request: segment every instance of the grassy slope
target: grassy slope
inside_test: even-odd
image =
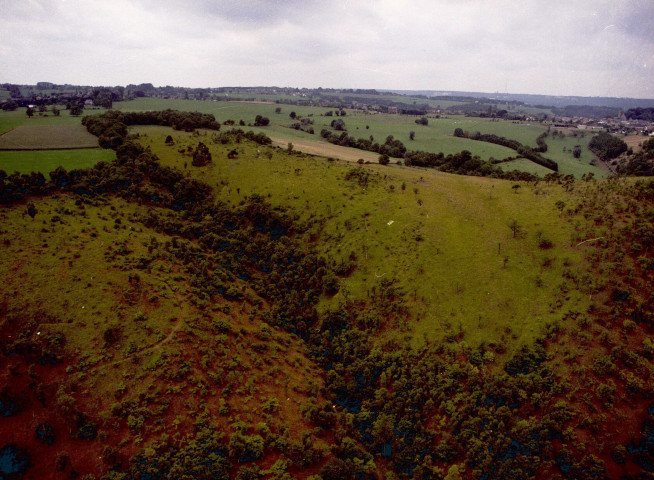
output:
[[[361,170],[367,185],[343,179],[353,166],[310,156],[290,156],[282,150],[245,143],[223,145],[212,141],[211,134],[193,135],[161,127],[133,128],[165,165],[175,165],[216,187],[218,199],[237,205],[253,192],[262,195],[275,206],[288,206],[304,220],[319,219],[310,232],[315,247],[338,261],[355,254],[358,268],[342,282],[338,295],[322,301],[321,308],[335,306],[345,297],[362,299],[385,278],[394,278],[405,292],[413,320],[408,325],[384,324],[382,336],[404,338],[415,344],[456,336],[462,349],[485,342],[505,345],[510,354],[519,345],[528,343],[548,325],[560,323],[564,328],[551,351],[575,389],[569,397],[599,425],[603,424],[592,389],[579,381],[599,354],[608,354],[613,343],[600,343],[600,331],[611,322],[578,328],[565,317],[575,317],[599,299],[579,292],[563,274],[580,279],[579,288],[587,288],[583,274],[590,268],[583,256],[597,247],[593,242],[579,246],[580,241],[608,234],[602,222],[613,205],[593,219],[594,208],[609,196],[610,183],[598,183],[596,199],[587,196],[588,220],[569,211],[560,216],[554,202],[561,200],[574,210],[585,186],[578,184],[568,193],[560,186],[522,184],[515,194],[512,182],[457,176],[407,167],[370,165]],[[145,228],[133,218],[149,210],[114,198],[77,206],[71,196],[34,200],[38,215],[31,221],[22,205],[0,210],[4,247],[0,254],[0,325],[6,335],[8,319],[30,320],[29,338],[64,333],[70,365],[57,375],[37,364],[36,373],[52,392],[62,385],[100,416],[104,443],[119,448],[127,458],[164,432],[179,439],[192,430],[199,413],[207,412],[226,433],[236,421],[273,423],[276,432],[288,424],[291,438],[298,438],[306,427],[299,407],[312,395],[318,396],[322,375],[303,354],[300,340],[283,332],[268,329],[254,320],[250,306],[220,300],[202,313],[189,293],[191,288],[180,261],[159,246],[172,238]],[[62,413],[37,406],[4,422],[3,429],[15,443],[34,442],[34,424]],[[54,449],[37,445],[39,462],[29,474],[45,477],[57,451],[80,449],[62,433]],[[177,152],[183,147],[196,145],[200,140],[210,146],[214,163],[204,168],[191,167],[191,158]],[[236,371],[231,395],[213,384],[205,375]],[[81,473],[98,471],[99,446],[93,443]],[[26,379],[26,367],[19,366],[19,378],[1,368],[4,383]],[[217,335],[210,325],[218,319],[230,325],[228,335]],[[523,226],[524,234],[514,239],[507,223],[514,218]],[[280,402],[273,415],[266,416],[263,405],[272,396]],[[120,329],[119,339],[108,344],[104,335],[108,326]],[[628,417],[628,435],[637,430],[642,414]],[[555,244],[550,250],[538,249],[538,233]],[[186,362],[191,366],[189,376],[172,380]],[[590,431],[577,426],[581,441],[593,441]],[[633,351],[641,349],[642,337],[635,337],[628,344]],[[172,133],[177,145],[164,146],[164,137]],[[237,281],[236,287],[248,296],[248,286]],[[269,344],[265,354],[254,347],[262,342]],[[227,159],[227,153],[236,147],[238,159]],[[226,413],[222,412],[221,397],[229,398]],[[615,268],[609,257],[601,268]],[[619,414],[633,412],[620,403]],[[486,368],[501,368],[503,358]],[[3,368],[13,359],[2,356]],[[143,417],[144,426],[132,425]]]
[[[362,297],[383,278],[395,278],[407,293],[415,316],[421,320],[411,329],[418,342],[424,336],[439,339],[447,333],[462,328],[469,343],[499,342],[508,335],[527,341],[533,338],[545,322],[558,318],[569,309],[584,309],[586,300],[572,294],[560,307],[556,305],[558,283],[565,258],[574,265],[582,261],[580,255],[570,244],[574,233],[568,225],[561,222],[554,204],[559,198],[571,203],[560,187],[539,186],[538,190],[525,186],[515,195],[511,182],[450,175],[425,170],[372,165],[365,168],[373,177],[367,189],[342,179],[352,166],[309,157],[301,161],[268,147],[240,146],[238,159],[229,160],[226,155],[232,147],[212,143],[210,136],[194,136],[159,127],[139,127],[133,129],[148,136],[142,139],[165,164],[183,168],[185,162],[191,175],[209,182],[220,189],[220,199],[237,204],[247,195],[258,192],[277,205],[290,205],[306,219],[310,215],[326,217],[320,248],[338,260],[346,261],[352,252],[358,259],[359,269],[343,282],[352,297]],[[209,144],[214,158],[214,164],[200,169],[190,166],[190,158],[180,159],[177,149],[196,145],[199,140]],[[525,228],[522,238],[514,239],[507,224],[514,218]],[[551,250],[538,249],[538,232],[555,243]],[[176,140],[176,147],[165,147],[164,138],[170,132]],[[549,268],[541,266],[546,258],[553,259]],[[339,302],[340,293],[331,302]],[[504,256],[509,256],[505,269]]]

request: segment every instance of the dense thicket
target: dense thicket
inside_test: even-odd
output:
[[[624,141],[611,134],[604,132],[602,132],[592,137],[588,145],[588,148],[601,159],[605,161],[613,159],[627,151],[628,147]]]
[[[644,142],[641,151],[630,157],[622,164],[618,166],[618,173],[623,175],[634,176],[654,176],[654,138],[651,138]]]

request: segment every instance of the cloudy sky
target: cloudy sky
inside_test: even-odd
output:
[[[0,82],[18,83],[50,82],[108,86],[147,82],[157,85],[200,87],[268,85],[272,86],[444,90],[654,98],[654,0],[203,0],[0,0]]]

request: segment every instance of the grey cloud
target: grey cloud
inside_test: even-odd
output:
[[[654,61],[654,3],[649,0],[583,0],[573,1],[507,0],[465,1],[427,0],[370,0],[331,2],[319,0],[225,0],[214,2],[198,0],[113,0],[109,2],[86,0],[37,1],[0,0],[4,11],[0,19],[0,60],[4,81],[23,82],[49,80],[61,83],[122,84],[140,81],[193,86],[210,86],[242,84],[420,89],[503,90],[507,81],[512,91],[538,93],[596,95],[612,94],[654,97],[654,77],[651,66]]]

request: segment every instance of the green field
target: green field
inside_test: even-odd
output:
[[[0,151],[0,169],[9,174],[17,171],[21,173],[40,172],[47,176],[48,173],[54,170],[59,166],[63,167],[67,170],[85,168],[92,166],[101,161],[110,162],[115,159],[115,152],[111,150],[106,150],[98,148],[92,149],[70,150],[17,151]]]
[[[559,171],[564,174],[572,174],[579,178],[585,173],[593,173],[596,178],[606,178],[610,172],[604,167],[600,166],[601,164],[587,146],[591,139],[593,134],[570,129],[564,137],[559,135],[555,136],[551,135],[546,138],[546,142],[548,146],[548,150],[544,155],[559,163]],[[572,151],[576,145],[580,145],[582,148],[581,158],[577,159],[573,157]],[[591,165],[592,161],[596,165]]]
[[[516,152],[506,147],[452,136],[454,131],[458,127],[471,134],[478,132],[492,134],[517,140],[525,145],[536,147],[536,137],[547,131],[547,125],[522,123],[512,121],[459,116],[449,116],[440,119],[428,114],[428,126],[415,124],[416,117],[396,114],[371,114],[358,110],[347,110],[347,115],[343,117],[348,135],[358,138],[372,138],[382,144],[389,135],[402,141],[409,150],[422,150],[437,153],[452,154],[467,150],[485,160],[517,156]],[[245,102],[222,102],[143,98],[128,102],[115,102],[114,109],[130,111],[162,110],[167,108],[186,111],[196,111],[213,114],[218,122],[233,120],[237,127],[241,119],[245,124],[245,129],[263,132],[269,136],[290,141],[302,139],[307,140],[324,141],[319,134],[322,129],[329,128],[331,121],[339,117],[323,115],[332,109],[317,107]],[[551,135],[545,140],[551,147],[545,155],[560,163],[560,173],[579,176],[592,171],[598,179],[606,176],[606,171],[589,163],[594,157],[585,147],[590,139],[588,135],[582,138],[553,139]],[[297,116],[313,120],[314,135],[290,128],[295,121],[288,116],[294,111]],[[266,127],[251,127],[257,114],[268,117],[271,123]],[[583,146],[582,159],[573,159],[571,150],[578,142]],[[542,171],[539,167],[523,162],[513,164],[525,167],[525,171],[533,172]],[[411,142],[409,135],[411,131],[415,132],[415,139]],[[564,145],[570,152],[561,151]],[[281,108],[281,113],[275,113],[276,108]]]
[[[148,99],[115,103],[113,108],[128,111],[162,110],[167,108],[213,114],[219,122],[234,120],[237,124],[241,119],[247,124],[253,123],[256,115],[267,116],[272,121],[269,127],[246,127],[255,131],[261,131],[272,137],[300,139],[322,140],[319,134],[321,129],[327,128],[336,117],[326,117],[322,115],[330,110],[326,108],[237,102],[205,102],[186,100]],[[420,149],[448,154],[466,149],[486,160],[491,157],[500,158],[515,155],[514,151],[505,147],[453,137],[452,133],[457,126],[456,120],[441,120],[431,119],[430,124],[426,127],[415,124],[415,118],[401,115],[366,114],[350,110],[344,119],[349,135],[359,138],[367,138],[371,135],[378,141],[383,143],[388,135],[392,135],[403,142],[410,149]],[[293,112],[302,117],[310,117],[313,121],[314,135],[292,129],[290,125],[294,122],[288,115]],[[409,131],[416,131],[416,140],[410,142]],[[276,108],[282,108],[280,115],[275,113]]]
[[[92,148],[96,148],[99,144],[97,138],[89,133],[83,125],[42,125],[22,124],[7,132],[0,136],[0,150],[30,150]]]
[[[522,158],[514,160],[497,164],[504,172],[509,172],[515,170],[522,171],[543,177],[551,173],[552,171],[527,159]]]
[[[110,162],[115,159],[115,152],[97,148],[97,139],[88,133],[81,125],[81,117],[70,116],[68,111],[62,109],[60,116],[55,116],[50,112],[41,116],[37,113],[31,118],[25,114],[25,107],[12,112],[0,112],[0,136],[0,143],[6,135],[4,148],[43,149],[49,150],[0,150],[0,169],[9,174],[16,172],[23,173],[40,172],[46,175],[61,165],[67,170],[90,167],[101,161]],[[61,149],[85,147],[83,149],[75,150]],[[97,113],[96,110],[85,113]]]
[[[40,116],[38,111],[31,118],[27,116],[25,108],[20,108],[12,112],[0,112],[0,135],[19,125],[80,125],[82,116],[71,116],[67,110],[63,110],[63,106],[58,106],[61,110],[59,116],[55,116],[49,111]],[[100,113],[97,111],[85,111],[85,114]]]

